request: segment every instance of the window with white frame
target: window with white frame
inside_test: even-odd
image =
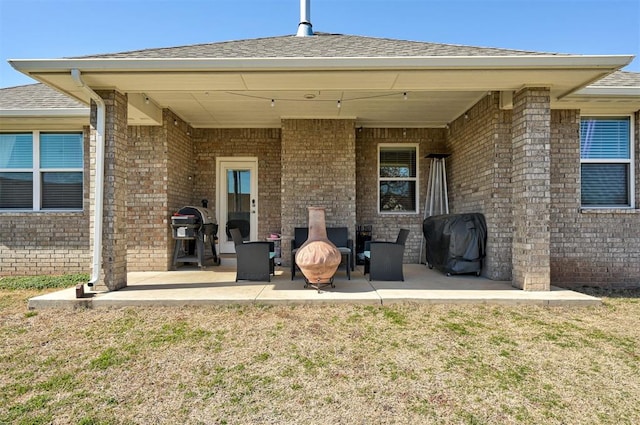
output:
[[[418,144],[381,144],[378,148],[378,183],[379,213],[418,213],[418,181],[417,177],[418,163]]]
[[[83,136],[81,132],[66,133],[33,131],[33,132],[0,133],[0,210],[27,210],[36,211],[83,210]]]
[[[631,116],[614,117],[586,116],[581,118],[580,133],[581,163],[581,203],[583,207],[631,207],[633,200],[633,169],[632,165],[633,153]]]

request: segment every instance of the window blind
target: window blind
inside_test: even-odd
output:
[[[33,168],[33,139],[31,133],[21,134],[0,134],[0,169],[8,169]]]
[[[630,119],[627,117],[612,117],[598,118],[586,117],[581,120],[580,132],[581,148],[581,159],[630,159]]]
[[[383,178],[406,177],[416,177],[416,148],[380,148],[380,177]]]
[[[417,212],[417,146],[388,146],[381,146],[379,149],[379,212]]]
[[[82,209],[83,193],[83,189],[82,172],[44,172],[41,179],[42,195],[41,207],[44,209]]]
[[[68,134],[44,133],[40,135],[40,167],[45,169],[60,168],[82,168],[83,155],[82,134]]]
[[[0,208],[5,209],[33,209],[33,173],[11,172],[4,172],[0,174]]]
[[[615,206],[628,205],[629,201],[629,185],[628,181],[629,171],[629,164],[589,163],[583,163],[581,166],[581,199],[582,205],[597,206]]]

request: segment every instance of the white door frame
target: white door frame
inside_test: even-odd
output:
[[[216,157],[216,217],[219,228],[218,233],[220,253],[234,253],[235,249],[232,241],[227,241],[226,231],[227,217],[227,170],[238,169],[249,170],[251,174],[250,189],[251,208],[250,209],[250,240],[257,240],[258,216],[258,157]]]

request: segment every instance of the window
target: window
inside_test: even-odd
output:
[[[410,145],[379,145],[379,211],[383,213],[418,213],[418,183],[417,179],[418,159],[418,146],[414,144]]]
[[[581,203],[583,207],[632,207],[633,198],[631,119],[627,117],[585,117],[581,118],[580,133],[581,163]]]
[[[47,133],[35,131],[28,133],[0,133],[0,210],[83,210],[83,133]]]

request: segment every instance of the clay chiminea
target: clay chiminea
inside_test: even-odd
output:
[[[309,215],[308,230],[308,238],[298,250],[295,257],[296,263],[306,278],[309,284],[314,285],[331,283],[334,275],[341,261],[341,253],[332,242],[328,239],[326,230],[325,219],[325,209],[322,207],[308,207]]]

